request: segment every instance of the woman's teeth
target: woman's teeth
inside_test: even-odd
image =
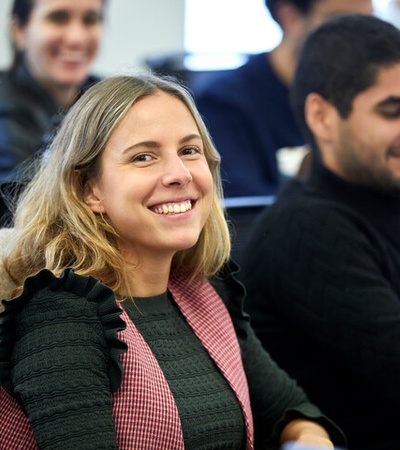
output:
[[[187,201],[182,203],[176,204],[178,203],[170,204],[165,204],[159,207],[157,207],[153,210],[158,214],[177,214],[185,212],[191,209],[192,205],[190,200]]]

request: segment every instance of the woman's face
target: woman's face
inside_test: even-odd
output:
[[[13,30],[13,35],[19,49],[23,50],[26,63],[31,73],[38,82],[50,90],[62,88],[78,87],[84,81],[88,74],[90,66],[98,51],[103,25],[104,0],[35,0],[28,22],[24,27],[14,23]]]
[[[213,179],[204,152],[203,142],[196,123],[187,107],[179,99],[163,92],[158,92],[150,96],[140,99],[130,110],[113,132],[103,152],[101,159],[101,175],[98,180],[89,182],[86,191],[86,202],[95,213],[101,213],[114,227],[121,237],[120,248],[126,259],[136,263],[159,263],[170,260],[177,251],[186,249],[195,245],[211,210],[213,195]]]

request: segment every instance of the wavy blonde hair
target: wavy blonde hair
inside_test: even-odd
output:
[[[118,293],[126,292],[127,286],[126,264],[117,246],[117,232],[101,215],[93,213],[84,201],[83,190],[86,182],[100,176],[102,153],[113,131],[134,104],[143,97],[153,95],[158,91],[163,91],[181,100],[189,110],[197,124],[204,146],[205,155],[213,177],[214,188],[211,212],[197,242],[192,248],[177,252],[173,260],[172,271],[184,271],[192,279],[199,275],[207,277],[215,273],[229,257],[230,251],[229,231],[221,205],[222,191],[219,170],[220,158],[210,138],[209,134],[189,92],[177,82],[169,78],[147,74],[135,76],[114,76],[98,83],[87,91],[69,111],[51,145],[43,158],[35,176],[25,189],[18,203],[14,218],[15,236],[7,256],[4,261],[6,269],[14,281],[21,287],[25,278],[36,273],[44,267],[58,274],[66,267],[71,267],[80,275],[92,275]]]

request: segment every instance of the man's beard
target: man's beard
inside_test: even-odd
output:
[[[339,156],[339,160],[343,177],[348,181],[354,184],[360,185],[387,194],[392,194],[397,193],[400,189],[400,177],[396,177],[391,171],[388,165],[383,165],[380,155],[371,151],[369,159],[362,160],[360,161],[357,155],[362,153],[362,151],[357,152],[351,139],[349,140],[342,136],[341,149],[341,153]],[[400,148],[397,146],[389,146],[385,153],[385,160],[388,161],[391,156],[394,155],[400,158]]]

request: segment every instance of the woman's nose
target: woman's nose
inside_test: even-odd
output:
[[[185,165],[183,161],[178,157],[167,160],[164,168],[163,181],[163,185],[168,186],[174,185],[183,187],[192,181],[192,176],[190,171]]]
[[[82,44],[80,43],[85,42],[90,34],[90,29],[81,20],[75,19],[70,21],[64,29],[64,34],[66,38],[67,38],[69,42],[77,43]]]

